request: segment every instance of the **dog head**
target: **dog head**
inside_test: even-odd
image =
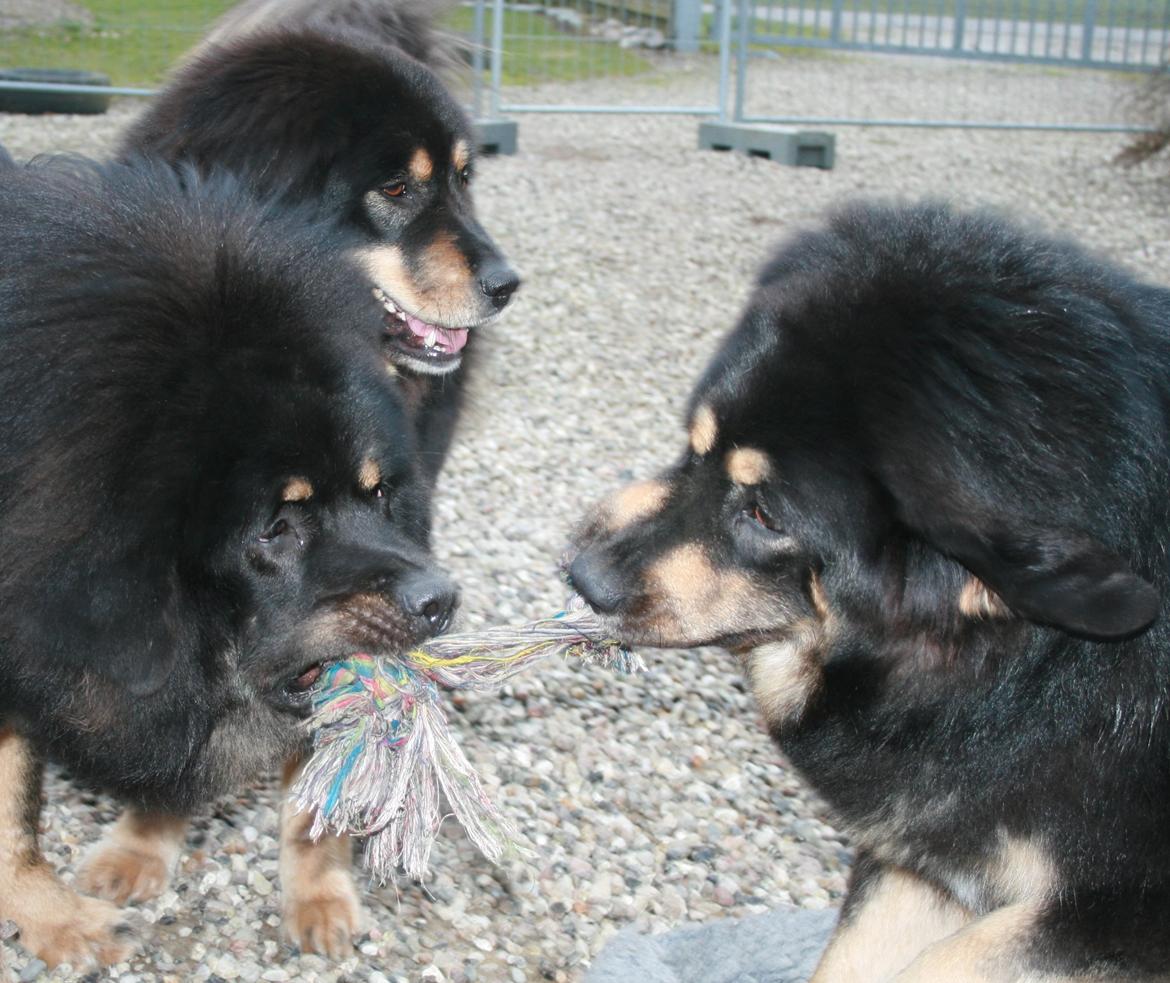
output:
[[[476,218],[472,197],[476,143],[470,122],[436,74],[400,49],[352,29],[293,25],[252,31],[204,45],[178,71],[124,140],[122,155],[146,154],[193,165],[205,172],[216,166],[244,176],[254,187],[299,202],[314,202],[356,237],[351,248],[369,276],[374,297],[366,299],[381,312],[385,352],[394,364],[422,374],[443,375],[459,367],[471,331],[488,323],[506,307],[520,282],[516,273]]]
[[[419,471],[412,427],[372,329],[380,317],[353,286],[361,270],[336,260],[337,233],[254,199],[230,180],[182,178],[168,167],[139,165],[59,173],[34,169],[13,177],[0,198],[0,218],[11,257],[5,271],[0,400],[9,419],[0,484],[0,541],[8,558],[0,578],[3,693],[0,712],[23,714],[80,773],[147,800],[198,802],[268,765],[295,746],[311,688],[324,665],[357,652],[394,654],[446,628],[457,602],[456,590],[428,553],[429,491]]]
[[[626,488],[601,505],[577,533],[569,579],[620,636],[639,644],[678,646],[715,644],[784,656],[794,679],[809,666],[791,652],[822,658],[836,640],[884,649],[957,645],[973,631],[1049,631],[1098,640],[1122,639],[1147,628],[1158,612],[1159,552],[1165,539],[1160,501],[1165,473],[1158,375],[1139,319],[1140,288],[1068,245],[1030,236],[987,216],[959,215],[941,207],[895,208],[869,206],[839,212],[826,228],[797,237],[771,260],[741,321],[721,347],[693,394],[687,420],[687,448],[678,463],[655,480]]]

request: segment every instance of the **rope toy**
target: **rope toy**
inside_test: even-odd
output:
[[[489,691],[535,664],[554,655],[571,656],[624,673],[645,670],[641,657],[605,635],[596,616],[577,598],[559,615],[517,627],[494,627],[481,632],[439,637],[398,657],[378,658],[362,653],[327,667],[314,690],[313,713],[306,726],[313,732],[313,752],[289,793],[295,811],[315,813],[309,836],[346,833],[366,838],[364,862],[374,878],[384,883],[399,867],[416,880],[424,880],[441,821],[440,791],[469,837],[487,858],[496,863],[521,835],[491,801],[451,731],[439,697],[439,687]]]

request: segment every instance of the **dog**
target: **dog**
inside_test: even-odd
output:
[[[148,155],[198,168],[225,168],[245,178],[257,193],[316,206],[359,238],[353,249],[368,272],[383,313],[386,357],[399,369],[417,422],[420,450],[431,481],[437,480],[463,405],[471,338],[503,312],[519,285],[519,277],[476,218],[471,194],[477,146],[471,123],[439,75],[455,58],[433,22],[441,11],[432,3],[403,0],[333,0],[323,3],[252,0],[230,11],[181,65],[123,137],[120,156]]]
[[[183,173],[159,162],[99,165],[74,160],[7,169],[0,184],[0,230],[6,249],[0,276],[0,553],[0,916],[17,922],[24,946],[49,965],[115,963],[130,951],[116,906],[65,887],[37,850],[41,762],[48,758],[133,805],[79,879],[91,892],[124,901],[159,892],[179,851],[188,812],[301,753],[312,686],[325,666],[356,651],[397,651],[446,629],[459,595],[429,555],[429,485],[417,458],[409,412],[386,367],[379,337],[381,313],[371,306],[363,270],[338,257],[345,244],[335,229],[282,206],[261,204],[234,179]],[[338,952],[360,919],[345,841],[308,842],[306,815],[282,817],[281,861],[286,929],[303,947]]]
[[[1024,230],[988,212],[962,212],[940,204],[856,203],[784,244],[764,267],[746,310],[697,383],[687,412],[687,446],[673,468],[613,495],[581,524],[568,562],[568,578],[619,638],[648,647],[721,646],[738,655],[770,734],[797,769],[828,802],[857,850],[840,918],[814,981],[1164,980],[1170,969],[1170,633],[1162,609],[1170,544],[1170,290],[1143,283],[1069,242]]]

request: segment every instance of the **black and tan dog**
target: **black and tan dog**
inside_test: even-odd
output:
[[[816,981],[1145,980],[1170,974],[1170,627],[1160,615],[1170,536],[1170,292],[1141,283],[1064,242],[1026,233],[993,217],[933,206],[889,207],[851,206],[781,248],[764,270],[748,309],[699,382],[688,415],[689,445],[678,464],[654,480],[627,488],[605,503],[580,533],[570,579],[619,635],[638,645],[720,645],[738,653],[772,735],[802,773],[830,803],[859,851],[841,920],[815,977]]]
[[[412,447],[427,485],[433,486],[447,452],[463,402],[470,336],[502,312],[518,285],[517,276],[475,217],[471,193],[476,148],[471,124],[434,69],[448,64],[448,49],[434,27],[437,7],[431,2],[252,0],[232,10],[182,65],[124,138],[120,157],[162,159],[186,174],[228,170],[255,196],[295,208],[307,221],[334,226],[339,254],[318,261],[343,267],[355,260],[370,279],[350,281],[374,317],[354,321],[369,327],[395,375],[415,432]],[[164,890],[186,831],[181,802],[158,802],[161,812],[132,808],[118,822],[107,841],[90,857],[80,880],[86,890],[119,903],[146,899]],[[286,933],[302,947],[341,955],[358,920],[358,901],[347,874],[321,882],[318,868],[337,864],[346,847],[330,840],[317,847],[302,840],[299,829],[287,835],[284,863]],[[301,889],[321,896],[315,907],[301,903]],[[297,758],[291,756],[285,778],[292,778]],[[283,343],[278,324],[270,343]]]
[[[428,548],[430,487],[417,462],[410,419],[376,338],[380,316],[356,286],[363,273],[339,258],[337,232],[277,206],[261,206],[231,180],[180,174],[164,163],[102,166],[68,163],[6,169],[0,187],[0,232],[6,254],[0,278],[0,671],[0,917],[16,921],[23,945],[49,964],[117,961],[129,949],[113,905],[77,894],[56,878],[36,847],[41,761],[48,758],[133,805],[80,882],[119,901],[159,891],[177,854],[188,811],[297,755],[309,692],[325,664],[359,650],[394,651],[444,629],[458,600],[454,587],[433,565]],[[360,915],[345,841],[307,844],[304,817],[284,817],[281,862],[285,915],[291,936],[304,945],[334,952],[344,946]]]
[[[358,238],[353,249],[368,272],[376,296],[367,300],[382,309],[386,357],[403,373],[403,390],[411,401],[426,470],[434,481],[445,458],[462,404],[472,336],[501,314],[519,285],[518,276],[476,218],[471,192],[477,148],[471,123],[436,71],[452,61],[435,21],[442,9],[427,0],[250,0],[233,9],[183,63],[122,140],[121,156],[151,155],[197,168],[227,170],[242,177],[257,194],[315,208]]]

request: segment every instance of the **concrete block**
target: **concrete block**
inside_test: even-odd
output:
[[[828,132],[758,124],[715,122],[701,122],[699,128],[699,148],[726,151],[737,151],[769,159],[792,166],[807,166],[829,169],[833,168],[835,156],[835,135]]]
[[[518,144],[518,124],[513,120],[497,118],[497,119],[480,119],[475,121],[480,153],[486,155],[511,155],[516,153]]]

